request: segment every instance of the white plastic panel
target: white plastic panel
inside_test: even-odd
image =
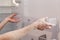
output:
[[[0,6],[14,6],[14,3],[13,5],[12,0],[0,0]]]

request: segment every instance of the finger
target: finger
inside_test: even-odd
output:
[[[13,13],[15,14],[10,15],[9,17],[11,18],[17,15],[18,14]]]
[[[51,26],[55,26],[55,24],[47,22],[44,23]]]
[[[15,22],[17,23],[21,21],[19,18],[17,21],[17,18]]]
[[[49,26],[46,26],[46,29],[51,29],[53,27]]]
[[[13,19],[10,21],[15,22],[17,22],[15,23],[20,22],[20,19],[15,19],[17,18]]]

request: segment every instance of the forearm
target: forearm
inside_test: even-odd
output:
[[[36,25],[32,24],[30,25],[29,25],[19,30],[17,30],[19,34],[20,37],[22,37],[31,31],[37,28],[34,26]]]
[[[0,23],[0,31],[4,26],[4,25],[8,23],[8,20],[6,19],[4,20]]]
[[[24,36],[28,33],[36,28],[34,24],[30,24],[32,25],[29,25],[21,29],[13,31],[6,33],[1,36],[0,35],[0,39],[3,38],[1,39],[12,40],[16,40],[23,37]]]

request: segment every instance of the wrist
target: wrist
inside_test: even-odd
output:
[[[8,22],[10,21],[6,18],[5,21]]]

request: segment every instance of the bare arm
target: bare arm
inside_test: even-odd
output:
[[[3,20],[0,24],[0,31],[4,26],[4,25],[8,23],[8,20]]]
[[[42,22],[37,21],[33,23],[21,29],[20,29],[6,33],[2,35],[0,35],[0,40],[18,40],[18,39],[23,37],[24,36],[28,33],[36,28],[41,29],[39,30],[43,30],[47,28],[49,28],[47,27],[51,25],[48,24],[47,26],[46,23],[45,23],[41,21]],[[39,25],[41,26],[38,26]]]
[[[30,24],[32,25],[29,25],[21,29],[20,29],[13,31],[0,35],[0,40],[4,40],[2,39],[7,40],[18,40],[18,39],[23,37],[24,36],[28,33],[36,28],[34,24]]]
[[[16,16],[16,14],[15,14],[13,14],[9,16],[4,19],[0,24],[0,31],[4,26],[4,25],[8,23],[9,22],[15,22],[19,21],[12,17]]]

